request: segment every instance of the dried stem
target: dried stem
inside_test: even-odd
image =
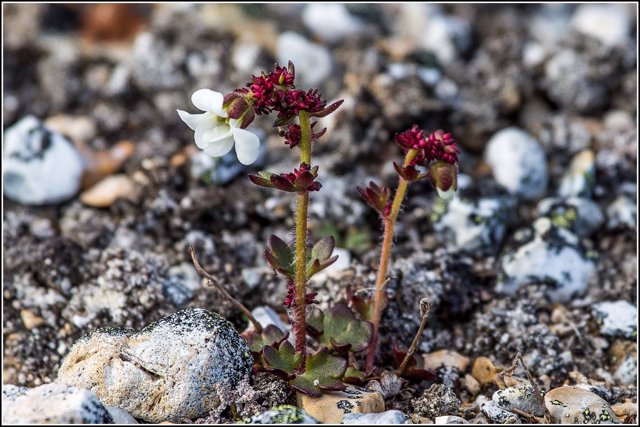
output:
[[[190,245],[189,250],[190,256],[198,274],[204,278],[209,286],[216,288],[220,293],[246,316],[253,325],[257,333],[261,333],[263,330],[262,326],[246,307],[241,303],[229,294],[217,280],[202,268],[197,259],[194,248]]]
[[[374,297],[373,330],[373,338],[367,352],[365,372],[371,372],[375,361],[375,357],[379,344],[379,325],[382,312],[384,299],[382,294],[386,283],[391,252],[394,234],[394,228],[406,191],[409,182],[401,177],[394,198],[390,214],[383,218],[384,226],[383,243],[382,243],[379,266],[377,273]],[[408,166],[418,153],[414,150],[409,150],[405,158],[404,167]]]
[[[432,306],[431,302],[428,299],[424,298],[420,302],[420,309],[421,321],[417,332],[405,357],[400,365],[398,369],[399,375],[403,375],[405,372],[409,362],[415,352],[417,348],[420,343],[425,326],[431,310]]]

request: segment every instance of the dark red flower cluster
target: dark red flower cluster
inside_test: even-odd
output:
[[[282,191],[290,192],[311,191],[318,191],[322,186],[320,182],[316,181],[318,170],[318,166],[311,167],[305,163],[301,163],[299,168],[294,169],[294,171],[289,173],[274,174],[262,171],[257,174],[250,174],[249,177],[253,183],[260,186],[276,188]]]
[[[287,308],[291,308],[295,300],[295,283],[291,280],[287,280],[287,294],[285,298],[283,303]],[[305,302],[307,305],[312,304],[319,303],[315,298],[318,294],[315,292],[305,294]]]
[[[286,130],[281,130],[279,134],[285,139],[285,144],[289,145],[290,148],[294,148],[296,146],[300,143],[301,135],[301,129],[299,125],[295,124],[290,124]]]
[[[455,164],[458,160],[458,155],[460,151],[451,134],[440,130],[433,132],[428,135],[415,124],[408,130],[396,135],[395,140],[398,145],[405,151],[414,150],[418,152],[415,158],[412,160],[411,165],[426,164],[437,159],[451,164]]]

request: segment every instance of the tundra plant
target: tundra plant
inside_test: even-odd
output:
[[[303,90],[295,88],[295,69],[290,61],[286,69],[276,64],[271,72],[253,76],[250,82],[226,95],[207,89],[201,89],[192,94],[192,103],[204,113],[192,114],[178,109],[179,116],[194,132],[195,144],[206,153],[215,157],[223,156],[234,148],[239,161],[246,165],[255,163],[259,152],[259,138],[247,129],[257,115],[275,114],[274,126],[290,149],[299,149],[300,165],[287,173],[259,172],[248,176],[255,185],[296,194],[295,237],[291,243],[274,235],[270,237],[264,256],[274,269],[285,278],[288,291],[283,303],[288,312],[293,332],[293,345],[287,340],[288,334],[272,325],[263,329],[242,304],[234,302],[254,324],[254,329],[244,334],[255,359],[254,369],[268,371],[286,380],[292,388],[312,396],[319,396],[324,391],[345,389],[345,382],[361,383],[366,375],[360,371],[356,355],[367,351],[366,372],[372,373],[380,319],[384,304],[383,293],[389,262],[394,227],[408,183],[428,177],[443,196],[449,197],[456,189],[456,164],[458,150],[450,134],[438,131],[428,135],[415,126],[395,138],[406,153],[403,167],[393,163],[400,176],[400,183],[392,203],[389,189],[372,184],[366,189],[359,189],[365,200],[379,212],[385,225],[385,231],[375,296],[372,302],[351,298],[351,307],[345,304],[334,304],[329,310],[321,311],[314,307],[316,293],[308,291],[307,284],[310,278],[336,261],[337,256],[332,256],[334,242],[332,237],[326,237],[313,244],[309,242],[307,222],[310,193],[321,190],[322,184],[318,181],[319,167],[312,164],[312,145],[325,133],[326,128],[316,131],[317,119],[331,114],[342,104],[341,100],[328,105],[317,89]],[[209,283],[219,288],[225,297],[231,298],[208,273],[201,269],[192,251],[195,266]],[[307,335],[315,340],[318,350],[312,354],[307,354]],[[400,371],[405,372],[409,361],[407,356]],[[429,167],[425,173],[417,170],[420,165]]]

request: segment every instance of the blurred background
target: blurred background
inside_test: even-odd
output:
[[[434,307],[436,327],[426,329],[425,351],[451,346],[470,354],[488,353],[493,341],[474,342],[456,322],[494,316],[489,305],[501,264],[525,241],[542,209],[537,201],[545,197],[582,197],[588,199],[585,226],[557,213],[555,221],[579,235],[583,251],[600,254],[585,274],[597,277],[598,286],[577,285],[588,304],[605,299],[636,300],[636,231],[637,153],[637,6],[630,4],[473,5],[469,4],[3,4],[3,169],[4,328],[5,381],[24,386],[50,382],[67,347],[85,330],[104,325],[140,327],[185,305],[214,308],[241,328],[245,321],[213,291],[203,289],[185,248],[195,246],[203,265],[251,308],[266,304],[280,311],[285,288],[263,260],[264,243],[272,232],[284,237],[293,227],[290,196],[254,187],[245,177],[250,170],[289,171],[296,163],[296,153],[285,146],[268,119],[258,118],[251,127],[261,137],[263,152],[257,164],[245,169],[232,156],[213,160],[196,149],[191,132],[178,117],[176,108],[196,112],[189,99],[195,89],[208,88],[225,93],[244,85],[252,74],[294,61],[298,88],[318,88],[328,100],[345,99],[339,111],[322,121],[329,131],[314,148],[323,189],[311,196],[312,236],[334,235],[342,252],[337,269],[353,266],[358,274],[348,282],[368,286],[375,268],[380,227],[377,216],[361,201],[355,189],[372,179],[395,186],[396,178],[391,162],[401,157],[392,135],[413,125],[451,131],[461,147],[460,194],[477,204],[460,209],[450,224],[438,225],[445,207],[435,209],[434,191],[426,181],[413,184],[398,229],[398,258],[446,246],[447,253],[421,265],[423,269],[443,268],[440,290],[441,302]],[[408,343],[415,328],[415,306],[424,292],[391,306],[388,331]],[[344,282],[326,279],[318,299],[338,298],[344,290]],[[499,132],[512,126],[511,134],[492,151],[486,147]],[[482,198],[496,198],[498,208],[477,207]],[[461,238],[467,220],[480,228]],[[561,204],[560,213],[583,208]]]

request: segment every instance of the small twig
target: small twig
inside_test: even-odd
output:
[[[533,378],[529,370],[525,364],[520,353],[517,354],[513,362],[519,361],[522,367],[529,382],[530,382],[536,396],[536,397],[544,412],[543,419],[543,423],[549,423],[551,420],[551,415],[545,404],[543,395],[541,394],[537,383]]]
[[[432,307],[431,302],[426,298],[420,299],[420,308],[421,322],[417,332],[407,353],[401,364],[398,369],[399,375],[404,374],[408,365],[409,361],[413,356],[421,340],[424,329]]]
[[[536,423],[541,423],[541,422],[540,418],[535,416],[535,415],[528,413],[517,408],[511,408],[510,411],[527,419],[530,421],[534,421]]]
[[[262,333],[263,329],[261,324],[257,320],[245,306],[229,294],[217,280],[202,268],[197,259],[194,248],[190,245],[189,250],[194,265],[198,274],[205,278],[208,285],[215,288],[229,301],[245,315],[254,326],[257,333]]]

